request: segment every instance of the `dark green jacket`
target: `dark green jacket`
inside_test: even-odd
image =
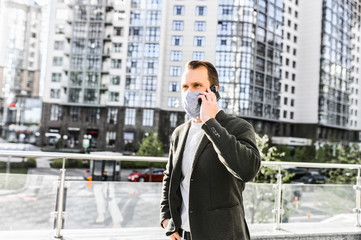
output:
[[[252,126],[243,119],[229,116],[220,110],[215,119],[211,119],[202,125],[205,135],[202,139],[195,154],[192,168],[189,198],[189,217],[192,240],[246,240],[250,239],[248,228],[245,221],[242,194],[246,182],[252,180],[258,172],[260,165],[260,155],[256,145],[255,134]],[[191,125],[191,120],[176,128],[171,139],[169,159],[165,172],[163,183],[160,220],[170,219],[166,232],[168,236],[180,230],[181,224],[180,212],[182,200],[180,189],[183,152],[187,138],[188,131]]]

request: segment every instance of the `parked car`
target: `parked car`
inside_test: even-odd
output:
[[[147,169],[146,169],[142,172],[134,172],[129,175],[128,180],[134,182],[147,182],[151,181],[152,182],[161,182],[163,181],[164,173],[163,173],[165,169],[153,168],[152,169],[152,174],[150,174],[151,169],[149,168]]]
[[[294,182],[294,183],[309,184],[325,184],[326,182],[327,177],[323,175],[316,171],[310,171],[308,174],[300,178],[299,180],[295,181]]]

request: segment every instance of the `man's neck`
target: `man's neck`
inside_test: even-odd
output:
[[[200,118],[194,119],[193,117],[192,121],[195,123],[199,123],[202,122]]]

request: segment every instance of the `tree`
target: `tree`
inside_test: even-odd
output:
[[[336,160],[331,161],[334,163],[347,164],[361,164],[361,153],[359,145],[355,144],[354,144],[350,146],[338,146],[336,152],[337,153]],[[356,179],[357,171],[353,169],[331,169],[328,174],[329,176],[327,180],[328,184],[329,183],[345,184],[356,183]]]
[[[262,167],[253,182],[260,183],[266,183],[268,184],[260,184],[248,185],[246,191],[248,192],[244,196],[245,199],[244,204],[249,211],[247,217],[250,219],[251,223],[263,223],[272,222],[274,215],[270,209],[274,206],[276,195],[275,189],[269,183],[277,183],[276,175],[278,174],[278,170],[271,167]],[[261,157],[261,161],[280,161],[285,156],[285,152],[279,152],[276,146],[269,147],[268,143],[269,139],[267,135],[261,137],[256,134],[256,143]],[[284,222],[287,222],[290,212],[290,204],[292,204],[289,195],[293,193],[283,191],[283,207],[284,213],[282,218]],[[286,171],[282,171],[282,183],[290,182],[290,178],[295,174],[291,174]]]
[[[152,133],[147,136],[143,137],[143,138],[138,151],[136,154],[138,156],[151,156],[160,157],[164,156],[163,146],[162,142],[158,139],[158,135],[156,133]]]

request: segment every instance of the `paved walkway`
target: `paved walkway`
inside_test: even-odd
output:
[[[249,225],[251,234],[253,240],[268,239],[361,239],[361,228],[353,227],[351,220],[349,215],[341,215],[339,219],[337,219],[333,222],[311,223],[295,223],[283,224],[281,232],[274,230],[274,225],[270,224],[259,224]],[[142,240],[164,240],[169,239],[164,234],[164,230],[160,228],[148,227],[150,228],[141,228],[113,228],[91,229],[66,229],[61,232],[65,240]],[[23,240],[25,235],[27,240],[45,240],[52,239],[56,231],[50,230],[30,230],[26,231],[4,231],[0,232],[0,239],[13,240]]]

